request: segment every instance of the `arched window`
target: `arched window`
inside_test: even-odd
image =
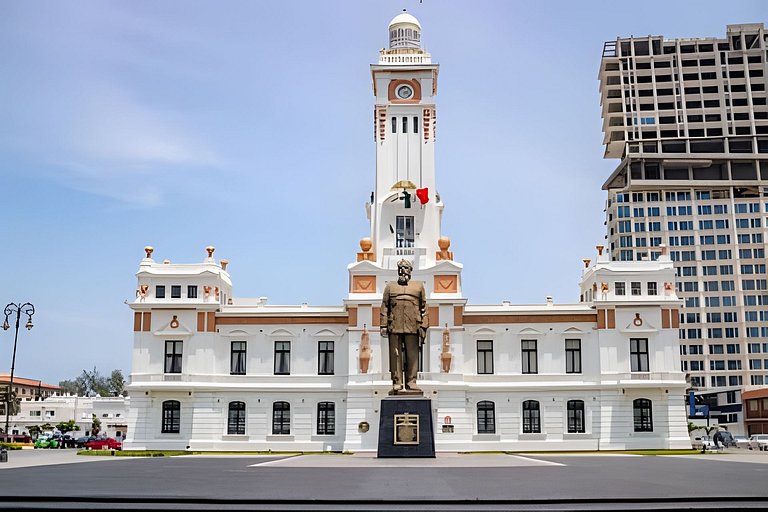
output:
[[[335,403],[331,402],[319,402],[317,410],[317,435],[335,435]]]
[[[585,433],[584,410],[584,402],[581,400],[571,400],[567,402],[567,411],[568,433]]]
[[[180,402],[175,400],[169,400],[162,403],[162,418],[161,433],[180,433]]]
[[[633,401],[634,431],[637,432],[653,432],[652,409],[652,404],[651,400],[643,398],[638,398]]]
[[[538,401],[529,400],[523,402],[523,433],[541,433],[540,418],[540,407]]]
[[[481,401],[477,403],[477,429],[478,433],[495,434],[495,404],[491,401]]]
[[[273,403],[273,424],[272,431],[273,435],[286,435],[290,434],[290,403],[281,401]]]
[[[246,410],[245,403],[240,401],[229,402],[228,415],[228,419],[227,434],[234,435],[244,435],[245,433]]]

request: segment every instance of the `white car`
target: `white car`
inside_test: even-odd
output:
[[[747,437],[743,436],[734,436],[734,442],[736,447],[739,448],[748,448],[749,446],[749,440]]]
[[[749,449],[752,450],[768,451],[768,434],[758,434],[752,435],[749,439]]]
[[[695,437],[692,442],[692,448],[699,450],[713,450],[717,449],[714,442],[710,436],[704,435],[705,436]]]

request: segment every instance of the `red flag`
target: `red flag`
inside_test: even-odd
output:
[[[426,188],[417,189],[416,191],[416,195],[422,204],[426,204],[429,200],[429,195],[428,188],[424,187]]]

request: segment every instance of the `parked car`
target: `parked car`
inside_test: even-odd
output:
[[[715,443],[710,436],[706,435],[705,436],[695,437],[692,442],[693,449],[702,450],[711,450],[716,449]]]
[[[39,435],[34,444],[34,448],[57,448],[60,442],[51,435]]]
[[[743,436],[734,436],[734,440],[736,447],[741,448],[748,448],[749,446],[749,440],[747,437]]]
[[[751,436],[749,440],[749,449],[753,450],[768,451],[768,434],[757,434]]]
[[[85,448],[96,450],[121,450],[122,444],[118,441],[112,438],[104,437],[106,438],[101,438],[95,439],[85,443]]]
[[[98,439],[98,436],[84,436],[76,439],[75,440],[75,446],[78,448],[84,448],[86,443],[90,441]]]

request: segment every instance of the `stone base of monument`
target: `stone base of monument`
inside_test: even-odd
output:
[[[431,402],[429,398],[395,395],[382,399],[380,408],[379,435],[377,458],[434,458],[435,454]]]

